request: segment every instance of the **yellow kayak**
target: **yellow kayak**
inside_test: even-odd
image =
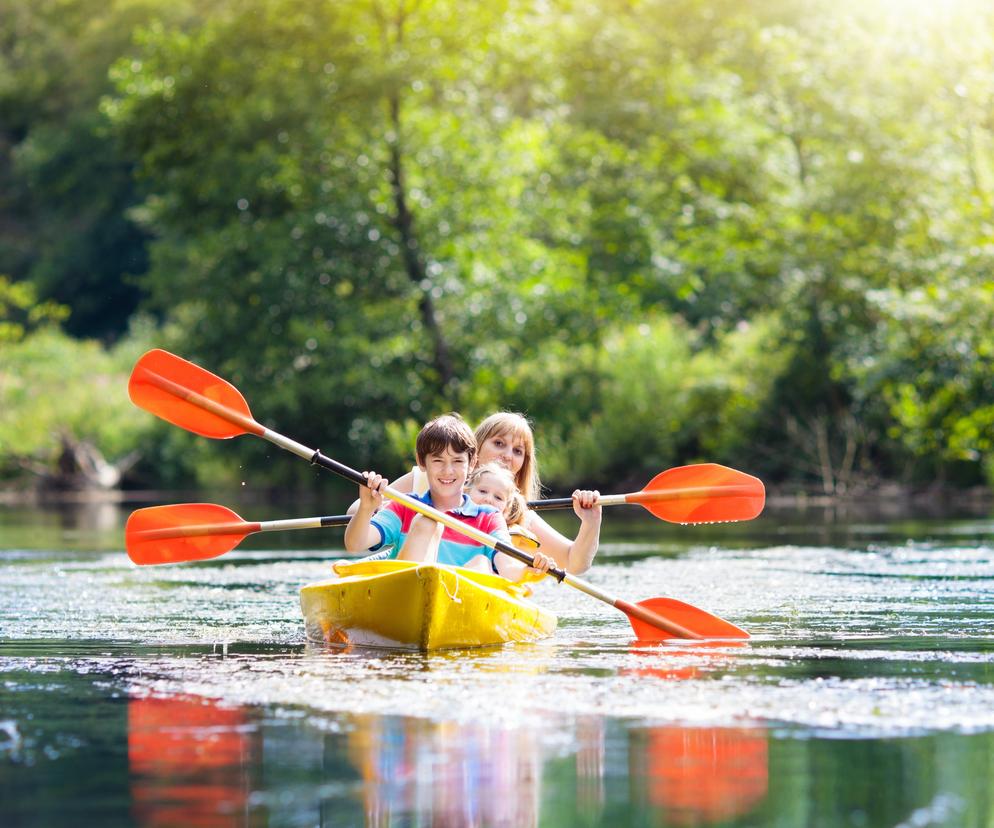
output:
[[[394,648],[427,651],[450,648],[489,646],[512,642],[537,640],[551,635],[557,625],[556,615],[524,599],[530,590],[501,577],[456,567],[405,561],[364,561],[335,565],[340,577],[305,585],[299,592],[306,633],[309,640],[335,645]]]

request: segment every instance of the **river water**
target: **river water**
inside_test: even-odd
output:
[[[991,634],[994,520],[987,516],[857,518],[851,515],[769,510],[755,522],[713,527],[672,526],[626,506],[606,513],[602,547],[589,581],[629,601],[665,594],[708,609],[753,633],[748,643],[638,645],[623,614],[563,585],[539,583],[534,599],[559,614],[556,635],[539,643],[433,655],[331,650],[305,643],[298,602],[299,586],[326,577],[341,548],[341,528],[255,536],[214,562],[135,568],[121,549],[126,508],[101,507],[50,509],[0,506],[0,826],[94,825],[203,826],[501,825],[982,826],[994,823],[994,638]],[[304,516],[299,512],[256,507],[239,511],[249,520]]]

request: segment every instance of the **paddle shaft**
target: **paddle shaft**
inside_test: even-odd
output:
[[[319,526],[324,528],[346,526],[352,518],[352,514],[340,514],[315,518],[301,519],[309,522],[305,525],[297,526],[285,526],[280,528],[314,528],[310,521],[320,521]],[[532,501],[527,501],[527,507],[531,510],[547,510],[571,508],[574,502],[572,498],[557,498]],[[627,495],[615,495],[613,496],[600,496],[597,501],[599,505],[625,505],[623,498]]]
[[[157,533],[147,535],[148,540],[197,535],[220,534],[235,534],[302,529],[340,527],[348,525],[352,517],[349,513],[316,517],[259,522],[226,523],[161,529],[147,531]],[[632,494],[602,495],[597,500],[598,505],[639,505],[642,501],[673,500],[680,499],[681,492],[674,496],[666,496],[671,493],[636,493],[639,500],[625,500],[637,496]],[[534,511],[563,509],[573,507],[573,498],[553,498],[527,502],[527,507]],[[698,496],[699,489],[686,489],[682,492],[692,492],[685,497]],[[737,487],[727,486],[721,491],[728,492]],[[713,494],[716,487],[711,487],[706,490]]]
[[[251,533],[316,528],[339,525],[336,521],[341,516],[331,516],[331,518],[306,518],[253,522],[247,521],[189,525],[141,530],[135,533],[136,540],[144,541],[165,540],[177,538],[218,535],[246,535]]]
[[[149,381],[163,390],[268,441],[281,448],[335,473],[359,486],[366,486],[366,477],[361,473],[315,450],[263,426],[255,420],[167,378],[156,372],[146,369],[145,376]],[[388,486],[382,493],[388,498],[402,504],[487,547],[503,553],[529,565],[534,563],[533,556],[432,507],[415,498]],[[556,567],[551,567],[548,573],[558,580],[649,624],[683,638],[702,639],[700,635],[655,613],[607,594],[591,584]]]
[[[158,533],[173,533],[148,535],[148,539],[162,539],[186,536],[216,534],[244,534],[254,532],[337,527],[346,526],[352,518],[351,513],[325,516],[252,523],[244,522],[239,523],[209,524],[171,529],[149,530]],[[717,493],[733,496],[747,490],[744,486],[727,485],[718,487],[686,487],[677,491],[644,492],[612,495],[600,495],[596,503],[601,506],[622,505],[639,505],[645,502],[686,499],[700,497],[703,493],[710,497]],[[553,498],[526,502],[528,509],[535,511],[571,508],[574,503],[573,498]],[[306,458],[311,461],[312,456]]]
[[[597,504],[602,506],[625,505],[640,505],[646,503],[666,501],[688,500],[719,496],[733,497],[752,494],[750,487],[736,484],[723,485],[695,487],[684,487],[673,490],[643,491],[628,494],[600,495],[597,500]],[[546,510],[566,508],[573,505],[573,498],[553,498],[528,502],[528,508],[532,510]]]

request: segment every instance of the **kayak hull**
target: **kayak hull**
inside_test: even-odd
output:
[[[403,561],[371,561],[337,565],[338,577],[306,585],[299,592],[307,639],[331,645],[391,648],[426,652],[443,649],[500,645],[505,643],[534,641],[551,635],[557,625],[556,615],[524,599],[528,589],[497,576],[454,567]]]

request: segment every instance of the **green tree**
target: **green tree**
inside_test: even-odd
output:
[[[19,342],[30,332],[40,327],[55,324],[65,319],[69,313],[69,308],[50,301],[38,302],[35,287],[30,283],[12,281],[9,277],[0,275],[0,344],[10,344]]]
[[[129,158],[123,154],[98,107],[101,97],[111,90],[108,74],[110,63],[129,52],[132,28],[155,15],[181,16],[187,3],[133,2],[97,2],[93,0],[38,0],[30,3],[0,0],[0,259],[13,277],[34,281],[41,295],[72,307],[65,329],[76,335],[112,339],[124,333],[142,295],[133,278],[147,269],[146,234],[129,218],[129,210],[139,202]]]
[[[59,330],[58,325],[69,310],[50,301],[38,303],[31,284],[0,277],[0,411],[0,479],[16,478],[28,472],[50,486],[80,488],[117,488],[122,476],[139,458],[138,445],[150,428],[146,418],[131,405],[127,395],[127,376],[142,344],[138,335],[109,352],[95,341],[79,342]]]
[[[536,298],[550,292],[575,311],[571,279],[543,281],[544,270],[569,259],[555,253],[536,266],[537,245],[511,243],[530,218],[519,209],[523,177],[534,172],[545,134],[533,125],[501,114],[488,96],[486,78],[502,69],[487,48],[503,8],[482,3],[469,15],[459,3],[364,3],[310,7],[272,0],[250,7],[227,3],[202,25],[187,30],[157,27],[143,34],[143,58],[117,66],[119,97],[107,107],[153,194],[142,209],[157,236],[148,284],[160,306],[168,309],[184,330],[184,353],[206,361],[264,399],[262,413],[303,434],[325,433],[327,441],[364,460],[383,438],[383,421],[459,406],[478,365],[520,358],[538,347],[534,336],[520,336],[530,323],[557,325],[555,302],[535,310]]]
[[[918,6],[898,15],[885,4],[751,0],[469,4],[440,0],[368,0],[348,4],[216,3],[143,28],[135,52],[114,65],[116,92],[103,109],[140,174],[146,200],[132,214],[154,239],[145,287],[171,323],[176,349],[235,380],[255,403],[256,415],[359,462],[391,462],[417,420],[459,406],[472,418],[499,406],[526,409],[537,423],[553,475],[586,477],[715,453],[776,478],[797,478],[835,493],[881,475],[965,462],[976,475],[985,456],[984,339],[969,334],[969,309],[985,308],[983,251],[989,243],[992,133],[988,114],[991,13],[973,2],[946,16]],[[969,353],[958,361],[923,313],[905,314],[921,291]],[[273,474],[263,449],[244,447],[243,458]],[[964,286],[962,311],[942,299]],[[666,404],[664,425],[649,417]]]

